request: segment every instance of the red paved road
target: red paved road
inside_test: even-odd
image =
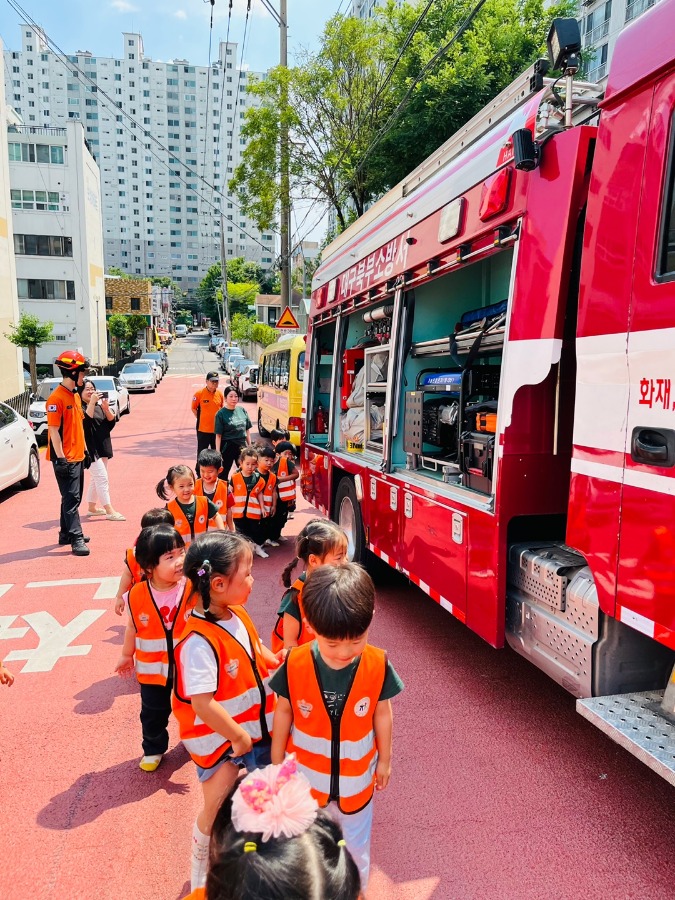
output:
[[[154,396],[133,396],[133,411],[114,431],[115,458],[110,467],[114,504],[129,517],[127,523],[87,522],[93,554],[82,561],[56,545],[58,495],[50,467],[43,466],[43,482],[35,492],[0,493],[0,520],[5,538],[0,568],[0,592],[0,655],[23,655],[9,664],[17,677],[12,689],[0,689],[1,753],[0,898],[92,898],[99,900],[178,900],[187,891],[189,832],[200,800],[192,763],[176,740],[157,774],[139,771],[138,696],[134,685],[112,676],[124,625],[111,611],[111,577],[119,574],[122,551],[134,541],[141,514],[155,503],[154,486],[172,462],[192,460],[195,441],[188,399],[215,358],[201,350],[204,338],[188,341],[172,354],[172,373],[187,359],[197,375],[167,378]],[[387,648],[407,687],[395,704],[395,764],[391,787],[377,798],[373,846],[374,870],[368,900],[472,898],[673,898],[675,882],[670,863],[675,827],[675,792],[577,716],[571,698],[509,651],[493,651],[430,600],[391,573],[380,585],[373,641]],[[262,633],[268,635],[281,589],[278,574],[293,550],[287,546],[254,563],[255,584],[249,608]],[[92,579],[95,583],[57,586],[30,585],[67,579]],[[290,525],[296,532],[313,512],[303,507]],[[72,629],[65,638],[55,626]],[[70,640],[70,656],[60,656]]]

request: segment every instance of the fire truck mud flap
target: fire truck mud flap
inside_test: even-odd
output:
[[[585,718],[614,741],[675,787],[675,726],[656,711],[663,697],[663,691],[647,691],[576,700],[576,710]]]

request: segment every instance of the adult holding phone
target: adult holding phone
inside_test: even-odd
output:
[[[108,462],[113,456],[111,433],[116,423],[114,414],[110,409],[107,393],[98,393],[93,382],[85,379],[82,389],[82,401],[84,408],[84,431],[87,450],[91,461],[90,468],[90,479],[87,497],[89,516],[103,516],[110,521],[126,521],[125,516],[115,510],[111,504],[108,471]]]
[[[62,376],[62,380],[47,400],[48,445],[46,458],[51,461],[61,496],[60,525],[58,543],[62,545],[71,545],[73,554],[77,556],[87,556],[91,553],[87,545],[89,538],[83,536],[79,512],[83,485],[85,450],[82,403],[78,391],[89,368],[89,361],[76,350],[65,350],[56,358],[55,363]]]
[[[230,386],[225,389],[224,396],[224,407],[216,414],[215,425],[215,431],[216,449],[222,454],[223,466],[220,478],[227,481],[233,463],[237,460],[242,449],[251,444],[250,435],[252,424],[249,416],[244,407],[239,405],[239,394],[234,387]]]

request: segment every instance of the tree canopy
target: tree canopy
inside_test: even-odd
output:
[[[542,54],[551,18],[569,13],[573,6],[566,0],[544,9],[544,0],[488,0],[461,37],[451,43],[472,5],[465,0],[436,0],[411,39],[411,33],[424,5],[388,2],[378,18],[363,20],[337,14],[326,24],[318,51],[301,55],[299,65],[292,69],[273,69],[265,79],[248,86],[258,103],[247,110],[242,132],[248,141],[247,151],[229,183],[245,210],[262,229],[274,226],[280,199],[279,124],[285,121],[290,131],[290,171],[293,197],[315,200],[334,211],[339,232],[372,201],[401,180]],[[441,48],[450,47],[424,72]],[[288,108],[281,102],[286,90],[289,98]]]
[[[11,343],[20,348],[27,348],[29,352],[29,365],[31,380],[31,387],[33,392],[37,391],[37,376],[36,351],[43,343],[49,343],[54,340],[53,331],[53,322],[42,322],[37,315],[21,312],[18,324],[10,324],[11,333],[4,335]]]

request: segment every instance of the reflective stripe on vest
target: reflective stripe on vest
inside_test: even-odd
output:
[[[188,521],[184,512],[175,499],[167,503],[167,508],[174,516],[174,527],[181,534],[186,544],[190,543],[196,535],[204,533],[208,530],[209,522],[207,518],[208,514],[208,501],[204,496],[194,496],[196,504],[194,521],[191,525]]]
[[[264,481],[260,477],[249,493],[246,483],[242,474],[238,471],[232,476],[231,481],[234,497],[234,503],[232,509],[234,518],[244,518],[255,520],[260,520],[262,516],[257,496],[264,487]]]
[[[190,582],[186,580],[182,595],[179,600],[172,629],[167,628],[155,601],[150,583],[145,581],[133,586],[128,595],[128,607],[136,633],[135,638],[135,670],[139,682],[149,684],[166,685],[171,673],[175,645],[182,639],[190,613],[196,601],[196,595],[192,599]]]
[[[269,515],[271,511],[277,480],[273,472],[269,472],[268,479],[262,491],[262,500],[264,509],[266,514]]]
[[[210,768],[223,758],[231,745],[230,741],[216,732],[196,715],[185,693],[181,654],[184,641],[192,634],[198,634],[207,641],[213,652],[218,666],[218,680],[214,698],[251,737],[254,742],[267,738],[271,730],[276,697],[268,686],[269,676],[259,637],[251,620],[242,607],[230,607],[231,612],[240,618],[245,626],[250,640],[253,656],[226,630],[198,615],[191,615],[181,643],[176,649],[177,667],[173,709],[179,724],[181,739],[195,762],[201,767]]]
[[[294,480],[278,482],[278,488],[279,498],[285,502],[294,502],[296,495],[296,484]],[[277,472],[277,476],[284,476],[289,474],[288,459],[282,456],[279,460]]]
[[[291,649],[286,661],[290,701],[294,718],[287,750],[296,753],[298,764],[310,782],[313,794],[322,807],[335,800],[343,813],[354,813],[364,808],[372,798],[377,757],[373,720],[386,675],[387,665],[385,652],[369,645],[365,647],[355,672],[339,717],[330,717],[323,694],[318,667],[313,654],[312,643]]]
[[[218,509],[218,511],[224,518],[227,512],[228,488],[227,483],[220,479],[217,479],[217,485],[211,501]],[[195,496],[206,496],[204,492],[202,479],[200,477],[195,484]],[[209,525],[215,527],[215,517],[209,520]]]

